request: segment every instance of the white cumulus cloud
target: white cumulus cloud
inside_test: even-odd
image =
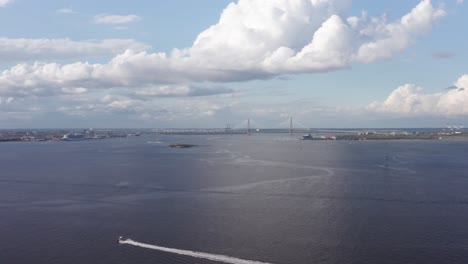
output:
[[[454,88],[443,92],[428,94],[424,92],[423,88],[413,84],[406,84],[399,87],[395,90],[382,102],[374,102],[369,105],[367,109],[379,112],[383,112],[407,114],[426,115],[464,115],[468,114],[468,89],[464,88],[468,86],[468,75],[464,75],[456,81]]]
[[[128,49],[138,51],[148,49],[148,45],[142,43],[131,39],[115,39],[93,40],[76,41],[68,39],[52,39],[4,38],[0,38],[0,61],[5,62],[12,62],[38,60],[76,59],[77,58],[89,57],[112,56]]]
[[[0,104],[4,103],[9,104],[13,102],[14,100],[14,98],[12,97],[4,98],[0,97]]]
[[[67,14],[76,14],[77,12],[70,8],[62,8],[57,10],[58,13]]]
[[[94,22],[100,24],[125,24],[130,23],[137,22],[141,20],[141,17],[138,16],[133,14],[127,15],[119,15],[103,14],[99,14],[94,17]]]
[[[427,32],[431,29],[433,21],[441,17],[445,16],[446,12],[442,9],[438,9],[433,6],[429,0],[422,0],[412,11],[401,18],[399,22],[387,24],[385,22],[386,18],[382,17],[379,19],[370,19],[365,16],[361,18],[351,18],[353,21],[354,28],[359,29],[360,37],[370,37],[372,40],[365,43],[360,46],[357,56],[358,60],[362,62],[371,62],[380,59],[390,58],[395,54],[404,50],[413,42],[413,36]]]
[[[13,0],[0,0],[0,7],[3,7],[13,2]]]
[[[82,94],[88,92],[88,90],[87,88],[79,87],[64,87],[63,89],[62,87],[62,92],[66,94]]]
[[[197,82],[225,82],[269,78],[286,74],[322,72],[349,67],[354,61],[366,63],[393,56],[406,48],[413,42],[416,35],[429,31],[434,21],[446,14],[442,9],[434,7],[430,0],[423,0],[413,9],[396,22],[388,23],[385,16],[374,18],[364,13],[359,17],[347,17],[351,1],[335,0],[241,0],[226,7],[217,23],[199,34],[191,47],[184,49],[174,49],[170,54],[128,50],[116,56],[106,64],[92,64],[79,62],[64,65],[53,63],[20,64],[0,73],[0,93],[31,89],[74,87],[95,88],[136,87]],[[131,18],[99,16],[103,22],[133,20]]]

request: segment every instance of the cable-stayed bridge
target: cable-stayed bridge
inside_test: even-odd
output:
[[[319,134],[329,133],[336,134],[345,134],[361,132],[363,130],[349,129],[326,129],[322,128],[320,129],[308,127],[302,122],[297,120],[292,117],[288,117],[278,121],[272,125],[267,125],[252,118],[247,118],[236,123],[232,124],[228,123],[224,128],[207,128],[203,129],[199,128],[173,129],[166,129],[158,130],[159,133],[166,134],[200,135],[209,134],[245,134],[250,135],[254,133],[289,133],[291,136],[295,133],[299,133],[310,134],[308,133]]]
[[[267,125],[252,118],[248,118],[237,123],[233,125],[228,124],[225,129],[226,133],[232,132],[249,134],[258,132],[265,133],[287,133],[291,134],[298,133],[327,133],[340,134],[357,133],[363,131],[356,129],[331,129],[321,128],[319,129],[310,127],[306,125],[302,122],[292,117],[288,117],[279,121],[272,125]]]
[[[292,117],[286,118],[288,119],[281,120],[274,125],[268,126],[251,118],[248,118],[239,122],[234,125],[226,125],[226,132],[233,131],[244,131],[247,135],[255,132],[261,132],[265,133],[269,132],[284,133],[290,133],[291,135],[295,132],[306,132],[310,130],[310,129],[306,127],[303,123],[296,120]]]

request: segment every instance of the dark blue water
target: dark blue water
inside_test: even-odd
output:
[[[215,263],[199,259],[119,244],[116,239],[121,235],[150,244],[231,256],[246,259],[277,263],[468,263],[468,141],[299,141],[280,135],[229,136],[223,137],[191,136],[159,136],[154,135],[123,139],[76,142],[0,143],[0,263]],[[197,149],[170,149],[167,143],[198,143]]]

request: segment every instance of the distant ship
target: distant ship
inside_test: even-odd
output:
[[[62,138],[63,141],[81,141],[85,139],[84,135],[76,133],[67,133],[69,134],[65,134]]]
[[[335,136],[316,136],[314,137],[311,133],[307,133],[309,134],[303,135],[301,139],[304,140],[337,140],[337,137]]]

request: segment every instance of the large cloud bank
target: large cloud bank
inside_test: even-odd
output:
[[[380,112],[423,115],[468,115],[468,88],[468,74],[459,78],[454,85],[454,87],[446,91],[437,93],[427,94],[423,92],[423,88],[413,84],[406,84],[399,87],[388,96],[385,101],[371,103],[368,107],[369,110]]]
[[[385,16],[371,17],[364,13],[359,17],[347,17],[351,4],[349,0],[241,0],[226,7],[217,23],[199,34],[191,47],[184,49],[174,49],[171,54],[161,53],[152,53],[130,49],[112,58],[108,63],[96,64],[81,62],[67,64],[49,63],[19,64],[0,73],[0,96],[36,94],[46,94],[52,89],[56,90],[82,88],[88,89],[126,87],[143,87],[170,84],[186,84],[196,82],[220,82],[241,81],[266,78],[287,74],[330,71],[349,67],[352,62],[368,63],[381,59],[389,58],[402,51],[413,43],[416,35],[430,31],[434,21],[445,15],[443,9],[434,7],[430,0],[423,0],[407,14],[397,21],[388,22]],[[6,57],[5,52],[0,52],[0,57]],[[61,54],[66,52],[56,50],[52,51]]]

